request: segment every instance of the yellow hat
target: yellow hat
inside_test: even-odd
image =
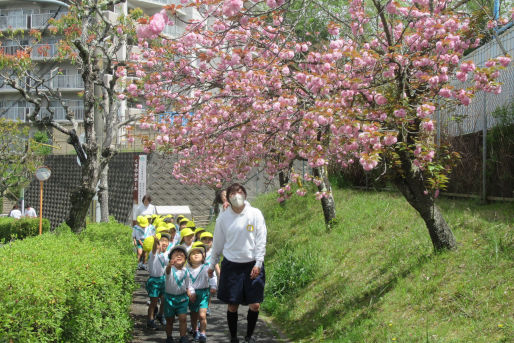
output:
[[[200,239],[207,238],[213,238],[213,234],[209,232],[206,231],[204,232],[200,235]]]
[[[199,227],[197,228],[196,228],[194,232],[195,234],[196,235],[201,232],[205,232],[206,230],[203,228]]]
[[[194,221],[188,221],[185,227],[187,228],[196,229],[196,227]]]
[[[146,238],[145,238],[143,242],[143,249],[145,252],[149,252],[153,249],[154,241],[154,236],[150,236]],[[159,240],[161,236],[160,234],[156,234],[156,235]]]
[[[185,218],[185,216],[183,215],[179,215],[178,214],[177,219]]]
[[[193,229],[192,231],[190,228],[185,228],[180,231],[181,238],[186,237],[184,236],[194,235]]]
[[[167,226],[168,230],[175,230],[176,232],[176,228],[175,224],[171,223],[167,223]]]
[[[169,214],[165,216],[164,215],[163,219],[169,218],[173,218],[174,216],[171,214]]]
[[[198,250],[200,250],[202,254],[204,257],[205,258],[206,249],[204,244],[200,242],[194,242],[189,251],[188,256],[188,260],[189,262],[189,258],[193,251]]]
[[[166,226],[161,225],[156,228],[156,233],[161,233],[166,232],[164,233],[169,233],[169,228]]]
[[[190,220],[188,218],[184,217],[183,218],[179,220],[179,224],[182,224],[183,222],[187,222]]]
[[[143,216],[138,216],[137,219],[138,225],[143,228],[147,227],[149,224],[149,222],[147,218]]]

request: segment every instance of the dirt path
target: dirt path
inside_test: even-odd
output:
[[[148,272],[144,271],[137,271],[135,278],[136,282],[140,287],[133,293],[133,303],[131,309],[131,315],[134,320],[134,333],[132,343],[152,342],[161,343],[165,343],[166,335],[163,327],[156,330],[150,330],[146,329],[147,312],[147,293],[145,289],[145,283],[148,277]],[[226,321],[226,305],[222,303],[215,297],[211,300],[210,311],[210,316],[207,317],[208,322],[207,331],[207,342],[220,343],[230,342],[228,329]],[[254,336],[258,342],[269,343],[289,342],[269,323],[259,317]],[[248,309],[246,306],[241,306],[239,310],[239,321],[238,332],[241,343],[245,342],[243,339],[246,332],[246,316]],[[174,323],[173,337],[177,341],[179,337],[178,332],[178,323]]]

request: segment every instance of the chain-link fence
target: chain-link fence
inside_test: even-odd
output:
[[[470,105],[451,107],[441,103],[441,108],[436,114],[438,132],[437,137],[438,143],[448,143],[463,156],[452,174],[448,191],[461,194],[480,194],[484,200],[487,195],[512,198],[514,187],[514,157],[512,137],[496,135],[496,139],[491,139],[491,131],[497,131],[500,126],[512,126],[514,122],[514,113],[503,116],[496,115],[499,109],[510,108],[514,98],[514,62],[502,71],[498,80],[502,84],[502,92],[498,94],[487,93],[483,92],[477,93]],[[498,36],[498,40],[494,39],[477,49],[467,56],[465,60],[472,60],[478,67],[483,67],[488,60],[492,58],[505,55],[504,51],[510,55],[514,55],[514,26]],[[467,85],[455,82],[460,87]],[[473,81],[468,81],[469,86]]]

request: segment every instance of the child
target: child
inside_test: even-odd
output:
[[[182,218],[179,222],[179,231],[185,228],[188,222],[190,222],[190,220],[189,219],[184,217],[185,218]]]
[[[202,244],[204,244],[206,251],[206,258],[205,263],[209,265],[211,257],[212,249],[211,251],[213,241],[213,237],[212,233],[205,231],[207,232],[203,232],[200,236],[200,240]],[[217,277],[216,282],[220,275],[220,267],[218,262],[214,267],[214,270]],[[211,315],[210,314],[210,308],[208,308],[207,311],[207,316]],[[209,300],[209,307],[210,305],[210,298]]]
[[[136,247],[137,251],[138,265],[138,269],[144,269],[143,263],[144,259],[143,250],[142,246],[143,244],[145,228],[149,226],[148,219],[142,216],[137,216],[137,224],[133,226],[133,231],[132,235],[134,246]]]
[[[180,227],[180,221],[181,221],[186,217],[183,215],[178,215],[176,218],[176,225],[175,223],[177,231],[179,231]]]
[[[211,294],[214,295],[216,291],[217,285],[216,277],[209,278],[207,273],[208,267],[205,263],[205,246],[200,242],[195,242],[188,254],[188,264],[187,271],[188,271],[192,286],[195,292],[195,297],[193,297],[189,303],[189,307],[191,315],[191,323],[193,338],[202,343],[206,342],[206,332],[207,320],[206,315]],[[198,320],[200,320],[200,325],[199,332],[197,326]]]
[[[178,245],[171,249],[169,256],[169,262],[166,268],[165,283],[164,309],[166,320],[166,332],[167,336],[166,343],[173,343],[172,333],[174,317],[177,316],[179,321],[179,328],[180,338],[179,343],[189,343],[187,336],[187,310],[189,299],[195,300],[194,295],[194,290],[191,285],[191,280],[186,269],[184,267],[186,261],[187,251],[184,246]]]
[[[200,236],[204,231],[205,233],[205,229],[200,227],[199,227],[194,230],[195,237],[194,238],[195,243],[200,241]]]
[[[161,233],[161,238],[159,239],[154,235],[154,244],[152,250],[149,254],[148,265],[148,269],[150,276],[146,284],[146,289],[150,298],[150,304],[148,310],[148,318],[147,327],[150,329],[157,329],[154,318],[155,312],[159,298],[160,298],[164,295],[165,285],[165,279],[164,274],[166,266],[169,261],[169,257],[166,253],[169,244],[170,236],[166,233]],[[161,310],[161,313],[156,316],[162,326],[167,325]],[[161,299],[161,303],[165,300]]]
[[[180,244],[184,246],[185,247],[187,252],[191,249],[193,242],[194,236],[194,232],[192,229],[188,228],[185,228],[181,230],[181,239]]]
[[[203,232],[200,236],[200,240],[203,245],[204,243],[206,250],[206,263],[210,262],[212,250],[211,251],[213,241],[213,237],[212,233],[208,232]],[[220,273],[220,269],[219,264],[215,264],[215,271],[217,276],[219,277]]]
[[[175,225],[171,223],[168,223],[166,227],[166,231],[170,236],[170,242],[167,250],[169,254],[169,252],[174,246],[179,244],[180,242],[180,235],[177,236],[176,232]]]

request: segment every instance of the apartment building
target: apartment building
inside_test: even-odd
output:
[[[0,49],[4,54],[15,55],[17,51],[28,46],[32,46],[31,57],[36,63],[36,74],[51,80],[46,83],[50,88],[59,88],[79,121],[84,119],[84,106],[79,93],[83,90],[83,81],[79,70],[70,62],[56,62],[53,58],[57,53],[59,37],[52,36],[43,34],[42,40],[36,44],[27,34],[22,36],[18,34],[14,40],[2,36]],[[9,30],[22,30],[26,33],[32,29],[42,30],[48,27],[50,18],[60,19],[67,11],[67,0],[0,0],[0,32],[5,33]],[[30,125],[27,117],[33,106],[22,98],[18,91],[0,81],[0,117],[23,121]],[[112,7],[105,14],[107,18],[114,20],[120,14],[127,14],[132,8],[141,8],[145,14],[152,15],[161,10],[164,5],[179,4],[181,0],[127,0],[126,2]],[[66,137],[55,130],[50,133],[53,145],[60,148],[54,149],[54,153],[70,153],[74,149],[66,143]],[[50,109],[54,111],[54,119],[58,121],[63,125],[67,125],[64,109],[57,103],[50,103]],[[123,101],[120,106],[120,115],[140,113],[144,109],[137,109],[134,103]],[[184,30],[185,24],[178,20],[176,25],[166,27],[163,34],[173,37],[178,35]],[[118,58],[122,59],[129,58],[136,47],[129,44],[120,50]],[[193,9],[183,9],[178,15],[185,21],[193,17]],[[123,129],[118,134],[118,143],[129,149]],[[48,115],[46,108],[39,114],[43,116]],[[102,139],[101,128],[97,135]]]

